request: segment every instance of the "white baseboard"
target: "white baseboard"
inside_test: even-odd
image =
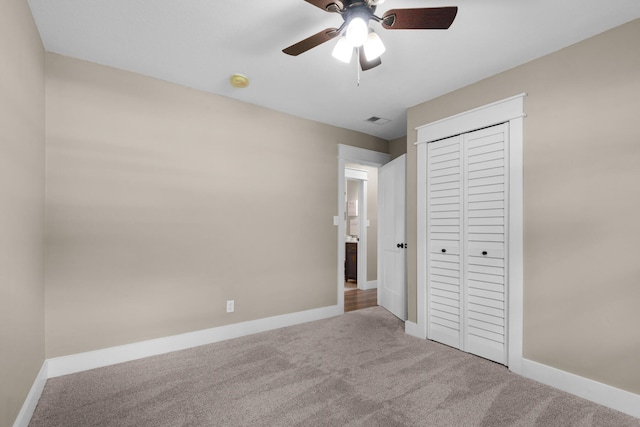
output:
[[[418,326],[417,323],[411,322],[407,320],[406,322],[405,320],[405,333],[412,336],[420,338],[425,338],[420,336],[420,331]]]
[[[13,425],[13,427],[28,427],[31,419],[41,395],[48,377],[48,362],[45,360],[31,388]]]
[[[367,281],[364,285],[362,289],[363,290],[377,289],[377,280],[372,280],[374,281]]]
[[[591,401],[627,414],[640,419],[640,395],[623,390],[580,376],[529,360],[523,358],[522,363],[522,376],[526,377]]]
[[[525,377],[564,391],[640,419],[640,395],[636,394],[605,384],[542,364],[526,359],[521,359],[521,372],[516,373]],[[425,338],[423,332],[415,322],[405,321],[405,333],[420,338]]]
[[[225,340],[284,327],[337,316],[343,314],[337,305],[244,322],[193,332],[108,348],[60,357],[48,359],[48,378],[52,378],[115,364],[213,343]]]

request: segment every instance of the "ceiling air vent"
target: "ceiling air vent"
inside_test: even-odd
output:
[[[372,116],[365,120],[365,121],[373,123],[379,125],[383,125],[388,123],[392,120],[388,119],[382,118],[376,116]]]

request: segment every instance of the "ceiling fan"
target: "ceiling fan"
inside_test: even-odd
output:
[[[369,21],[379,22],[385,29],[448,29],[457,15],[457,7],[412,8],[406,9],[390,9],[381,17],[375,16],[375,9],[385,0],[304,0],[309,3],[328,12],[340,14],[344,21],[339,28],[328,28],[284,49],[283,52],[289,55],[296,56],[332,39],[340,36],[338,42],[333,50],[332,55],[336,58],[346,63],[350,62],[354,49],[358,51],[358,59],[363,72],[381,64],[380,56],[386,50],[380,38],[369,26]]]

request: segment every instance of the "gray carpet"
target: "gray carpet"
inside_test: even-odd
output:
[[[640,420],[510,373],[505,367],[442,345],[405,335],[402,323],[382,308],[377,307],[344,314],[339,317],[276,330],[251,336],[52,379],[48,381],[31,422],[30,427],[81,426],[452,426],[640,426]]]

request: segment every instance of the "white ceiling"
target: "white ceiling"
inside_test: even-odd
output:
[[[377,9],[377,16],[392,8],[459,6],[458,16],[449,30],[385,30],[377,23],[370,23],[387,47],[380,66],[361,74],[359,87],[355,62],[344,64],[331,57],[336,38],[297,57],[285,55],[281,50],[325,28],[341,26],[342,19],[338,14],[328,13],[302,0],[249,1],[231,0],[28,0],[45,48],[49,51],[150,76],[325,123],[366,133],[390,140],[406,135],[406,112],[407,108],[549,53],[611,28],[640,17],[640,0],[388,0]],[[232,73],[246,74],[251,82],[247,89],[235,89],[228,84]],[[385,126],[364,121],[372,115],[392,120]]]

